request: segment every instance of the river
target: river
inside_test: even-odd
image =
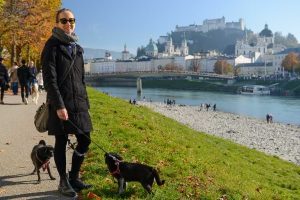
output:
[[[291,124],[300,125],[300,99],[292,97],[264,96],[252,96],[236,94],[230,94],[209,92],[180,90],[156,89],[150,89],[144,88],[140,97],[138,96],[135,87],[96,87],[96,89],[107,93],[112,96],[122,98],[129,101],[130,98],[138,100],[142,100],[145,95],[147,101],[151,100],[157,102],[163,102],[168,98],[176,101],[176,104],[181,104],[198,106],[202,103],[210,103],[211,105],[216,104],[218,110],[242,115],[251,116],[260,119],[265,119],[266,114],[268,113],[272,114],[274,122],[281,122],[287,124]]]

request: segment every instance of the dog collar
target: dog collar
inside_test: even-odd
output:
[[[39,162],[42,163],[42,167],[43,171],[45,171],[49,165],[50,164],[50,160],[49,159],[44,162],[39,159],[37,152],[36,153],[36,157]]]
[[[117,160],[115,163],[115,164],[117,167],[118,168],[114,171],[109,173],[113,176],[120,175],[120,171],[119,164],[121,161]]]
[[[50,161],[51,160],[47,160],[44,164],[43,162],[42,168],[44,172],[49,166],[50,162]]]

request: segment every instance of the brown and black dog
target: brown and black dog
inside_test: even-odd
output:
[[[31,153],[31,157],[34,167],[34,169],[32,173],[30,174],[35,174],[33,173],[37,172],[38,178],[38,183],[42,182],[41,181],[40,174],[40,168],[44,168],[42,169],[45,170],[47,169],[47,171],[51,180],[55,180],[56,179],[52,176],[49,165],[50,161],[50,158],[53,157],[54,148],[50,145],[46,145],[46,143],[44,140],[40,140],[39,144],[34,146]]]
[[[156,170],[152,167],[142,164],[125,162],[121,156],[115,153],[105,153],[104,158],[105,156],[105,162],[112,176],[116,178],[118,182],[118,190],[119,194],[121,194],[125,191],[126,187],[126,182],[136,181],[141,183],[145,190],[149,193],[151,193],[152,186],[155,178],[158,185],[160,186],[164,184],[165,182],[164,180],[160,180],[157,170]]]

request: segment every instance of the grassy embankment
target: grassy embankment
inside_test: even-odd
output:
[[[154,194],[148,195],[139,183],[129,183],[126,192],[121,197],[117,193],[117,184],[113,180],[106,167],[102,151],[92,144],[89,155],[85,162],[83,178],[94,186],[90,191],[105,199],[208,199],[215,200],[226,194],[226,199],[280,199],[284,200],[291,199],[300,199],[300,167],[273,156],[268,156],[264,154],[216,137],[195,131],[183,125],[143,107],[131,105],[127,102],[116,98],[109,97],[90,88],[88,89],[91,105],[91,112],[94,128],[92,139],[108,151],[119,152],[127,161],[144,163],[155,167],[159,172],[161,179],[166,179],[166,184],[160,187],[154,184],[153,189]],[[88,191],[84,191],[84,197]]]

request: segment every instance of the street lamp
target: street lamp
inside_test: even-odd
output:
[[[266,56],[265,54],[265,58],[264,60],[265,62],[264,61],[265,73],[264,80],[266,80]]]

